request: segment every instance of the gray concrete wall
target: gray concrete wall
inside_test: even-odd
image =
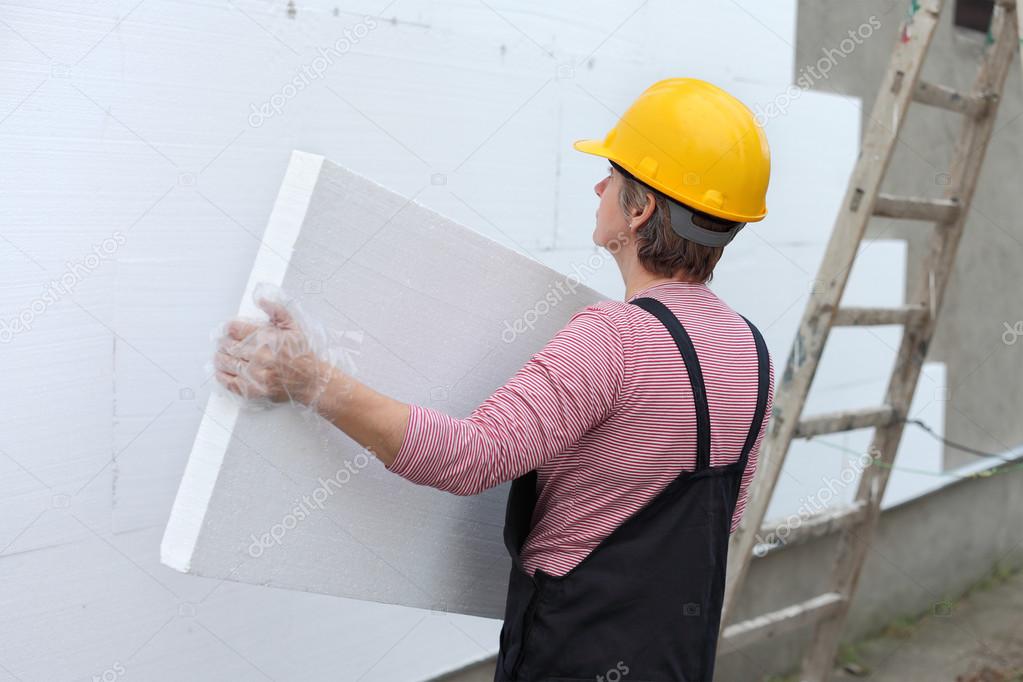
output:
[[[1023,420],[1018,419],[1023,403],[1023,336],[1012,346],[1002,341],[1006,326],[1023,328],[1023,193],[1016,190],[1023,160],[1023,85],[1018,57],[1012,65],[991,141],[929,357],[947,364],[948,376],[945,434],[950,440],[988,451],[1006,451],[1023,439]],[[862,99],[864,124],[868,117],[910,2],[867,0],[853,3],[834,0],[802,0],[798,7],[795,80],[807,66],[814,66],[827,50],[837,50],[848,33],[876,17],[881,26],[834,66],[826,78],[815,80],[813,88]],[[883,188],[886,193],[938,197],[944,188],[943,179],[963,117],[922,105],[912,105]],[[947,3],[921,75],[928,81],[968,90],[979,66],[985,43],[984,33],[953,27],[954,1]],[[906,239],[909,246],[908,282],[921,275],[913,264],[924,256],[931,225],[926,223],[874,219],[867,236]],[[970,455],[946,448],[945,463],[949,468],[977,460]]]

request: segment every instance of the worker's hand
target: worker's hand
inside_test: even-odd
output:
[[[296,320],[294,312],[286,304],[261,296],[257,292],[256,303],[269,317],[267,323],[241,319],[231,320],[226,326],[224,335],[219,339],[214,361],[217,380],[232,392],[250,401],[279,403],[287,401],[313,406],[330,380],[334,368],[317,354],[307,334]]]

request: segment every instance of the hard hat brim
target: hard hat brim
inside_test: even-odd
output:
[[[589,139],[584,139],[573,142],[573,147],[577,150],[586,153],[606,158],[610,158],[610,150],[607,149],[601,140]]]

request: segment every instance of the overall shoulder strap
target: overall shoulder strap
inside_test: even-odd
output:
[[[758,394],[756,406],[750,429],[741,454],[739,469],[745,470],[749,455],[763,426],[763,422],[768,396],[770,376],[769,371],[769,356],[765,341],[756,326],[743,316],[752,333],[756,346],[758,361]]]
[[[696,472],[710,467],[711,432],[709,411],[702,371],[692,342],[686,330],[674,314],[661,302],[649,297],[642,297],[629,302],[642,308],[659,319],[673,337],[685,364],[690,380],[696,410],[697,432],[697,455]]]

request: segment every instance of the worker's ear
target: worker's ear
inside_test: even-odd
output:
[[[646,201],[642,207],[633,207],[629,220],[629,229],[633,232],[646,224],[656,207],[656,199],[652,193],[646,191],[645,195]]]

